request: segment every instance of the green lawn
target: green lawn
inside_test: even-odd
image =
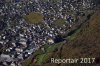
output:
[[[57,52],[59,49],[59,47],[60,49],[63,44],[62,42],[57,44],[51,45],[50,46],[48,45],[42,46],[45,48],[46,52],[36,56],[37,61],[36,64],[36,65],[40,65],[49,61],[52,56],[53,52],[57,50],[55,49],[58,49]]]
[[[43,19],[43,15],[41,13],[37,12],[32,12],[30,13],[28,14],[30,15],[27,15],[24,17],[26,21],[30,24],[38,24],[42,23]]]
[[[56,19],[53,24],[59,27],[61,27],[66,24],[65,20],[66,21],[65,19]]]
[[[77,29],[75,33],[70,36],[69,36],[64,39],[69,39],[69,41],[71,41],[75,40],[77,35],[82,29],[80,28],[81,29]]]
[[[42,54],[37,56],[36,58],[37,60],[36,65],[40,65],[47,62],[49,60],[50,60],[51,57],[49,56],[51,56],[50,53],[45,53],[47,54]]]
[[[33,57],[31,55],[30,57],[26,59],[22,62],[21,63],[22,66],[27,66],[31,64],[32,63],[32,59]]]
[[[62,43],[57,43],[59,44],[55,44],[51,46],[50,46],[46,49],[48,53],[49,52],[53,52],[59,49],[60,47],[61,45],[62,47]]]

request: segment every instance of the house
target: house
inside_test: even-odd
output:
[[[30,49],[25,51],[28,52],[29,55],[33,53],[34,49]]]
[[[23,54],[20,54],[20,56],[19,54],[17,58],[23,60]]]
[[[54,40],[50,38],[47,40],[49,44],[53,44],[54,42]]]
[[[19,52],[23,52],[23,49],[19,48],[15,48],[16,52],[21,53]]]
[[[9,56],[11,55],[1,54],[0,57],[0,62],[2,61],[6,61],[9,62],[14,60]]]
[[[12,62],[10,66],[16,66],[14,62]]]
[[[3,64],[4,66],[8,66],[7,62],[3,62]]]
[[[25,49],[27,46],[26,42],[22,41],[18,43],[20,43]]]
[[[15,48],[16,46],[15,42],[12,42],[12,44]]]

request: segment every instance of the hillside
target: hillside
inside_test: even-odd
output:
[[[100,50],[99,52],[100,48],[100,44],[99,46],[100,42],[100,21],[99,23],[100,19],[100,13],[99,15],[100,11],[99,11],[95,13],[88,22],[88,25],[87,23],[85,24],[81,27],[82,29],[75,37],[72,41],[69,42],[64,45],[62,50],[61,57],[66,58],[96,58],[95,63],[91,65],[90,63],[89,65],[87,64],[84,65],[87,66],[99,66],[100,64]],[[83,66],[84,64],[80,64],[82,65],[74,65],[77,66]],[[66,64],[61,64],[61,66],[66,66]]]
[[[90,19],[88,20],[83,24],[82,25],[79,30],[77,30],[74,34],[69,36],[67,40],[66,38],[66,41],[53,45],[48,46],[50,45],[43,46],[45,50],[45,52],[44,52],[40,49],[30,57],[23,62],[22,65],[25,66],[38,66],[36,65],[45,66],[99,66],[100,64],[100,44],[99,46],[100,42],[100,21],[99,23],[100,19],[100,11],[96,11]],[[95,62],[92,64],[78,64],[80,63],[74,64],[51,64],[50,61],[51,58],[96,58]]]

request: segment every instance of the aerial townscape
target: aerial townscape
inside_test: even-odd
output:
[[[96,7],[100,7],[98,2],[96,2],[93,0],[0,0],[0,66],[21,66],[21,62],[29,57],[41,47],[45,45],[46,44],[50,45],[64,41],[65,41],[65,38],[69,32],[78,26],[82,24],[82,18],[87,15],[89,20],[90,15],[87,14],[89,14],[95,12],[96,9],[99,9]],[[44,50],[43,47],[42,50]],[[84,19],[86,19],[85,17]]]

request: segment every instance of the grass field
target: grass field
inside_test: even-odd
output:
[[[26,21],[30,24],[38,24],[42,23],[43,19],[43,15],[40,13],[36,12],[32,12],[30,13],[28,14],[30,15],[27,15],[24,17]]]
[[[65,21],[67,20],[63,19],[57,19],[52,23],[55,25],[59,27],[63,27],[61,26],[66,25],[66,22]]]

